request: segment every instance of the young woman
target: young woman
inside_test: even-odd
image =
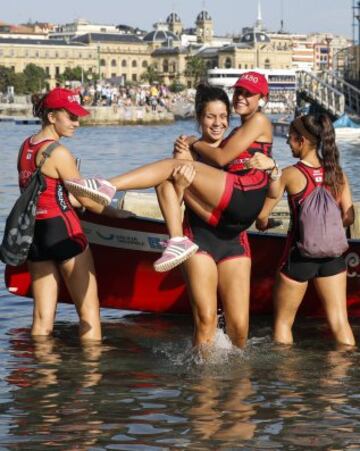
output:
[[[210,225],[195,214],[191,209],[187,208],[185,214],[184,227],[185,233],[199,248],[198,252],[184,262],[183,268],[193,312],[194,322],[194,331],[193,344],[201,348],[212,343],[216,332],[217,320],[218,292],[220,296],[226,321],[226,329],[229,336],[234,345],[241,347],[245,345],[248,333],[249,308],[250,268],[251,267],[250,250],[246,231],[236,232],[223,231]],[[230,103],[227,95],[222,89],[204,85],[200,85],[197,89],[195,101],[196,118],[202,134],[201,141],[209,144],[214,150],[221,144],[224,134],[227,129],[230,115]],[[186,206],[192,197],[192,183],[196,175],[196,170],[189,161],[188,165],[180,166],[174,170],[172,180],[161,183],[156,189],[161,209],[167,223],[171,224],[173,206],[184,198]],[[177,200],[173,196],[174,192],[173,183],[177,194]],[[179,153],[174,154],[179,158]]]
[[[53,328],[60,282],[62,277],[75,304],[80,320],[79,336],[83,340],[101,340],[101,330],[99,304],[93,259],[79,220],[70,202],[62,180],[80,176],[73,156],[65,146],[59,145],[46,160],[41,169],[46,182],[46,188],[40,195],[37,207],[34,240],[29,253],[28,265],[32,280],[32,291],[34,299],[33,322],[31,332],[33,336],[46,336],[51,334]],[[42,119],[42,128],[38,133],[26,139],[23,144],[18,166],[20,188],[25,187],[31,175],[44,157],[43,153],[52,142],[58,141],[63,137],[71,137],[79,125],[79,117],[89,114],[78,102],[73,92],[67,89],[55,88],[43,97],[33,97],[34,115]],[[100,212],[105,208],[86,198],[78,198],[82,205],[96,212]]]
[[[306,197],[319,185],[325,186],[337,201],[342,213],[343,225],[348,226],[354,222],[354,214],[350,189],[347,177],[339,165],[339,154],[335,141],[335,133],[329,117],[325,115],[308,115],[296,118],[290,125],[288,142],[294,157],[300,159],[298,163],[285,169],[281,178],[281,191],[277,200],[266,200],[264,207],[257,221],[257,227],[261,230],[266,228],[271,210],[282,196],[284,189],[288,195],[292,226],[288,234],[287,244],[278,275],[274,293],[275,314],[274,335],[274,340],[280,343],[289,344],[293,342],[292,329],[296,314],[306,291],[309,281],[313,280],[319,296],[323,303],[328,321],[334,337],[339,344],[354,345],[355,341],[348,321],[346,305],[346,280],[347,276],[346,265],[343,257],[315,258],[303,257],[300,253],[297,244],[299,240],[299,218],[300,206]]]
[[[80,195],[90,196],[96,201],[108,203],[117,190],[141,189],[156,186],[171,177],[175,167],[186,165],[191,161],[195,171],[195,176],[191,186],[191,195],[187,199],[187,204],[199,218],[212,226],[234,233],[238,233],[248,228],[258,215],[265,199],[270,178],[273,191],[278,184],[279,170],[271,156],[272,130],[271,123],[260,110],[265,104],[268,93],[268,87],[265,77],[255,72],[244,73],[236,83],[233,101],[235,112],[241,116],[242,126],[235,129],[229,138],[217,149],[205,142],[191,137],[188,141],[181,139],[177,142],[177,151],[185,160],[168,159],[149,164],[106,181],[102,179],[79,179],[66,181],[66,186],[75,196]],[[196,252],[198,247],[182,234],[181,212],[177,202],[173,209],[173,218],[168,224],[170,239],[162,256],[154,265],[157,271],[166,271],[181,263]],[[194,161],[192,155],[188,150],[188,144],[206,162]]]

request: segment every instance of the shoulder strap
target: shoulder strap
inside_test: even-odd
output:
[[[45,162],[48,157],[50,157],[50,156],[53,151],[54,150],[61,145],[58,141],[54,141],[43,151],[42,156],[43,157],[39,164],[38,169],[40,169]]]
[[[20,162],[22,155],[25,144],[26,140],[25,140],[20,147],[18,154],[17,163],[17,167],[19,171],[19,169]]]
[[[317,184],[314,178],[310,173],[311,172],[307,171],[305,167],[299,162],[294,165],[295,169],[296,168],[304,175],[307,180],[308,183],[310,180],[315,187],[318,186],[318,182]]]

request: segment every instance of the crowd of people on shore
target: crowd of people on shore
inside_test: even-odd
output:
[[[127,217],[129,212],[114,209],[109,205],[116,191],[155,187],[170,237],[160,258],[153,263],[155,271],[167,271],[181,264],[194,317],[194,345],[205,352],[214,340],[217,324],[217,304],[219,295],[224,310],[227,333],[233,344],[241,348],[246,346],[249,328],[251,252],[246,231],[255,220],[259,230],[270,228],[269,214],[286,191],[288,195],[292,222],[284,255],[280,265],[274,292],[275,319],[274,324],[274,341],[287,345],[293,342],[292,327],[309,282],[313,280],[324,306],[328,323],[338,345],[355,346],[355,340],[347,317],[346,298],[346,267],[342,253],[330,239],[322,255],[313,254],[311,249],[303,252],[307,240],[302,235],[301,208],[315,192],[330,196],[338,213],[337,234],[355,220],[349,183],[340,165],[332,123],[326,115],[309,115],[297,118],[290,125],[288,143],[294,157],[299,162],[281,171],[272,155],[272,128],[270,120],[263,111],[268,101],[269,91],[265,77],[256,72],[247,72],[236,81],[231,105],[228,95],[222,89],[204,85],[198,85],[195,98],[195,113],[201,136],[180,136],[174,144],[174,152],[168,159],[160,160],[106,180],[98,177],[87,179],[82,178],[71,153],[65,146],[59,145],[41,167],[48,187],[41,194],[37,210],[35,234],[28,260],[33,287],[34,303],[32,335],[49,335],[53,330],[59,285],[62,277],[76,306],[80,321],[80,336],[82,340],[101,340],[101,326],[96,276],[90,248],[74,208],[82,206],[96,213]],[[53,142],[73,135],[79,124],[79,118],[89,112],[74,99],[74,92],[63,88],[56,88],[45,95],[34,100],[34,112],[42,121],[42,129],[23,143],[18,166],[20,186],[25,186],[29,177],[42,160],[44,151]],[[226,138],[232,108],[241,120]],[[186,208],[184,221],[181,212],[182,202]],[[134,97],[140,92],[122,93]],[[59,192],[64,202],[58,202]]]

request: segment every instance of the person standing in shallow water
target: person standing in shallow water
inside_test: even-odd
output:
[[[177,144],[177,153],[182,154],[181,160],[168,159],[149,164],[106,181],[100,178],[90,179],[71,179],[64,181],[67,187],[75,196],[80,195],[88,196],[100,202],[109,203],[117,190],[140,189],[154,187],[171,178],[175,168],[191,162],[195,170],[195,176],[191,185],[191,199],[187,199],[187,206],[204,221],[214,227],[237,233],[247,229],[257,217],[265,199],[269,183],[271,190],[275,190],[278,183],[279,170],[275,162],[271,157],[272,135],[272,127],[268,118],[260,110],[265,106],[268,94],[268,85],[264,76],[255,72],[249,72],[242,75],[235,85],[233,103],[235,112],[241,116],[242,125],[234,130],[229,138],[222,145],[221,149],[215,148],[200,140],[190,137],[188,141],[181,138]],[[170,239],[162,257],[153,264],[157,271],[166,271],[183,262],[197,251],[198,246],[187,237],[183,237],[181,213],[174,191],[175,202],[167,223]],[[188,145],[192,145],[192,149],[204,161],[214,166],[199,161],[193,161],[193,156],[188,150]]]
[[[205,222],[190,209],[186,208],[184,223],[184,232],[199,248],[196,254],[192,256],[183,263],[183,271],[192,308],[194,321],[193,345],[205,352],[213,342],[216,333],[217,323],[218,293],[221,300],[226,321],[226,330],[233,344],[241,347],[245,345],[248,332],[250,275],[251,259],[248,239],[246,231],[231,233],[223,232]],[[202,135],[200,139],[214,148],[218,147],[223,140],[224,134],[228,128],[231,109],[228,96],[222,89],[204,85],[199,85],[196,92],[195,103],[196,118]],[[161,210],[167,223],[171,225],[171,212],[177,200],[173,198],[173,183],[180,203],[184,199],[187,207],[187,199],[191,200],[191,186],[196,170],[190,163],[185,166],[181,166],[175,169],[172,180],[163,182],[156,189]],[[175,157],[179,158],[182,152],[175,152]]]
[[[80,321],[79,333],[81,340],[101,340],[101,332],[99,303],[94,265],[87,239],[83,232],[79,219],[73,208],[63,184],[64,179],[80,176],[75,159],[69,150],[60,144],[40,168],[46,182],[46,188],[40,195],[37,207],[34,239],[28,257],[28,266],[32,281],[32,291],[34,299],[33,322],[31,332],[32,336],[47,336],[52,334],[61,279],[63,279],[70,295],[75,304]],[[43,96],[33,96],[34,115],[42,119],[42,127],[40,131],[24,141],[18,167],[20,188],[25,187],[30,177],[42,160],[44,152],[50,144],[64,137],[72,137],[79,125],[79,117],[89,114],[77,101],[75,94],[70,89],[56,88]],[[78,197],[80,204],[95,212],[102,212],[104,207],[86,198]],[[78,206],[78,202],[73,198],[73,203]]]
[[[329,325],[337,343],[345,345],[355,345],[355,339],[348,320],[346,298],[347,268],[343,257],[314,258],[302,256],[297,245],[300,238],[299,227],[299,216],[301,203],[320,185],[325,186],[337,201],[342,214],[343,226],[350,226],[354,221],[354,212],[351,193],[348,180],[339,163],[339,154],[335,140],[335,132],[328,115],[311,115],[299,117],[290,124],[288,143],[294,157],[300,159],[298,163],[285,169],[281,178],[281,190],[278,199],[267,199],[257,221],[258,230],[266,230],[270,213],[285,191],[287,192],[292,225],[289,231],[285,251],[281,263],[274,291],[274,340],[287,345],[293,343],[292,327],[297,313],[308,286],[309,281],[313,280],[316,289],[323,304]]]

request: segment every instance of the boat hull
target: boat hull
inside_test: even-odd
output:
[[[165,273],[156,273],[153,268],[153,262],[158,258],[161,251],[160,241],[167,238],[164,222],[145,218],[116,219],[87,213],[82,218],[82,223],[89,240],[94,258],[99,288],[99,296],[102,307],[148,312],[185,314],[191,311],[180,267]],[[272,290],[276,273],[285,243],[285,235],[278,235],[267,233],[249,233],[252,256],[251,301],[251,314],[268,314],[272,312]],[[346,255],[348,270],[348,309],[350,317],[360,317],[360,240],[350,240],[350,247]],[[19,267],[5,267],[5,280],[8,290],[15,295],[31,297],[31,280],[26,265]],[[310,284],[300,310],[302,314],[313,316],[324,316],[321,304],[312,285]],[[60,302],[71,302],[66,289],[62,287],[60,295]]]

